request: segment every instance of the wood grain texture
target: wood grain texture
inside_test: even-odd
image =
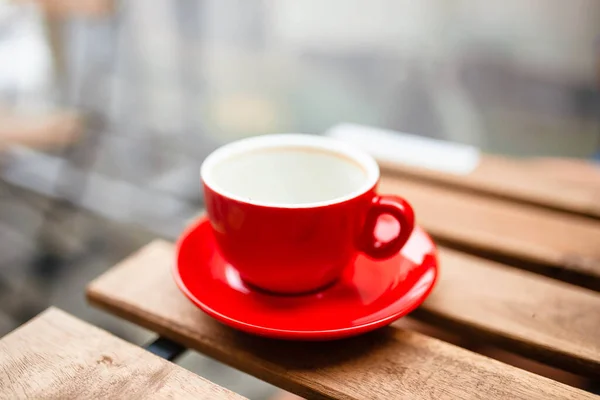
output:
[[[414,316],[432,324],[452,329],[462,333],[470,333],[495,342],[502,347],[566,370],[600,378],[600,294],[596,292],[540,276],[451,250],[442,248],[439,254],[442,269],[436,289]]]
[[[189,302],[176,287],[171,275],[171,267],[174,260],[174,250],[171,244],[158,241],[146,247],[90,284],[87,297],[92,303],[109,311],[294,393],[310,398],[375,399],[409,398],[414,399],[551,399],[555,398],[572,399],[595,398],[595,396],[504,364],[432,338],[394,327],[387,327],[362,336],[331,342],[291,342],[271,340],[245,334],[226,327],[206,315]]]
[[[380,189],[381,193],[397,193],[404,197],[414,206],[418,222],[442,243],[473,252],[483,251],[488,257],[498,257],[525,267],[557,277],[600,290],[600,221],[584,217],[512,202],[404,179],[387,177],[382,180]]]
[[[563,172],[567,168],[541,160],[521,160],[489,155],[481,156],[480,165],[469,175],[457,175],[408,166],[397,163],[380,162],[383,173],[400,177],[408,177],[447,186],[452,188],[484,193],[494,196],[509,199],[596,218],[600,218],[600,178],[596,184],[591,184],[591,179],[582,180],[571,177],[566,178]]]
[[[156,399],[171,398],[202,399],[241,399],[243,398],[159,357],[56,309],[49,309],[0,340],[0,399],[27,399]]]

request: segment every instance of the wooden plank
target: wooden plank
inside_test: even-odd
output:
[[[568,188],[572,185],[588,189],[590,194],[596,194],[591,200],[597,200],[600,194],[600,165],[596,162],[583,159],[579,159],[555,157],[551,157],[543,158],[536,158],[526,159],[523,163],[527,170],[531,172],[532,178],[539,177],[552,179],[554,181],[559,182],[563,185],[563,189]],[[595,201],[596,207],[599,204]]]
[[[143,399],[157,398],[218,399],[243,399],[241,397],[167,361],[59,310],[51,308],[0,340],[0,399],[34,398],[39,399],[104,398]]]
[[[223,326],[197,309],[178,290],[171,276],[171,266],[174,260],[174,250],[171,244],[157,241],[143,249],[90,284],[87,297],[92,303],[109,311],[294,393],[311,398],[378,399],[403,398],[467,398],[504,399],[595,398],[592,395],[423,335],[393,327],[386,328],[354,338],[332,342],[291,342],[270,340],[245,334]]]
[[[483,196],[405,179],[387,177],[381,181],[381,193],[397,193],[403,196],[414,206],[418,222],[430,232],[441,243],[456,246],[461,249],[510,262],[516,265],[595,289],[600,291],[600,221],[570,214]]]
[[[442,269],[436,289],[414,316],[427,322],[463,333],[476,335],[492,341],[504,348],[575,373],[600,377],[600,294],[571,285],[451,250],[442,248],[439,253]]]
[[[600,178],[592,179],[590,176],[593,171],[592,165],[575,167],[571,161],[569,167],[559,162],[552,162],[534,159],[526,160],[519,160],[485,154],[481,156],[480,164],[473,172],[467,175],[459,175],[409,166],[398,163],[380,161],[382,172],[387,175],[426,181],[456,189],[481,193],[503,198],[596,218],[600,218]],[[567,170],[573,174],[566,175]],[[586,175],[585,181],[581,175]]]

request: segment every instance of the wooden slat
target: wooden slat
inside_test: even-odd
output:
[[[418,222],[441,242],[470,251],[483,253],[489,257],[503,259],[523,267],[532,269],[599,290],[600,286],[600,221],[584,217],[460,191],[405,179],[387,177],[382,180],[380,189],[381,193],[396,193],[402,195],[414,206]]]
[[[438,326],[448,327],[462,333],[471,333],[492,340],[502,347],[572,372],[600,377],[600,294],[571,285],[451,250],[442,248],[439,254],[442,268],[437,287],[415,316]]]
[[[394,163],[380,161],[383,174],[397,175],[401,178],[406,177],[448,186],[454,188],[489,194],[495,196],[519,201],[596,218],[600,218],[600,178],[594,185],[592,177],[581,180],[581,171],[585,166],[573,166],[571,161],[568,170],[573,173],[566,179],[567,166],[541,160],[520,160],[488,155],[482,155],[479,166],[473,172],[467,175],[457,175]],[[591,164],[586,170],[592,170]],[[575,179],[572,175],[580,176]]]
[[[87,298],[94,304],[242,370],[297,394],[313,398],[376,399],[405,398],[461,398],[510,399],[591,398],[595,396],[487,358],[438,340],[391,326],[356,338],[324,343],[275,341],[248,335],[223,326],[201,312],[186,299],[175,286],[170,271],[174,258],[173,246],[164,242],[154,242],[90,284]]]
[[[589,194],[594,196],[590,199],[598,206],[597,201],[600,195],[600,165],[596,162],[587,160],[568,158],[551,158],[533,158],[524,160],[523,165],[529,171],[531,171],[531,175],[534,179],[538,176],[551,179],[555,182],[559,182],[566,191],[568,192],[571,187],[576,186],[579,188],[587,189]]]
[[[221,399],[241,399],[243,398],[159,357],[113,336],[107,332],[83,322],[57,309],[50,309],[0,340],[0,399],[75,399],[148,399],[152,398]]]

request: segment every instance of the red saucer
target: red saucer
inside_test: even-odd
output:
[[[208,220],[203,216],[183,234],[178,244],[177,259],[174,274],[177,285],[192,302],[212,317],[231,327],[254,334],[275,338],[301,340],[321,340],[341,338],[359,334],[387,325],[413,310],[423,302],[434,286],[438,273],[438,268],[435,245],[430,238],[420,227],[416,227],[411,237],[401,252],[386,261],[374,261],[360,254],[353,265],[348,266],[340,280],[330,287],[316,293],[294,296],[285,296],[268,294],[249,287],[241,280],[235,268],[227,263],[218,252]],[[382,217],[377,227],[377,236],[384,239],[395,235],[397,224],[394,220]]]

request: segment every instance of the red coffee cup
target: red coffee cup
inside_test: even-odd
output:
[[[376,189],[380,176],[378,165],[371,156],[343,142],[321,136],[298,134],[272,134],[245,139],[222,146],[207,157],[201,167],[201,172],[207,212],[218,247],[225,259],[235,268],[246,283],[267,291],[285,294],[295,294],[317,290],[334,283],[359,252],[375,259],[386,259],[399,252],[409,238],[414,226],[414,215],[411,207],[402,197],[376,194]],[[398,221],[400,228],[397,236],[386,242],[379,240],[374,233],[378,217],[387,213]]]

